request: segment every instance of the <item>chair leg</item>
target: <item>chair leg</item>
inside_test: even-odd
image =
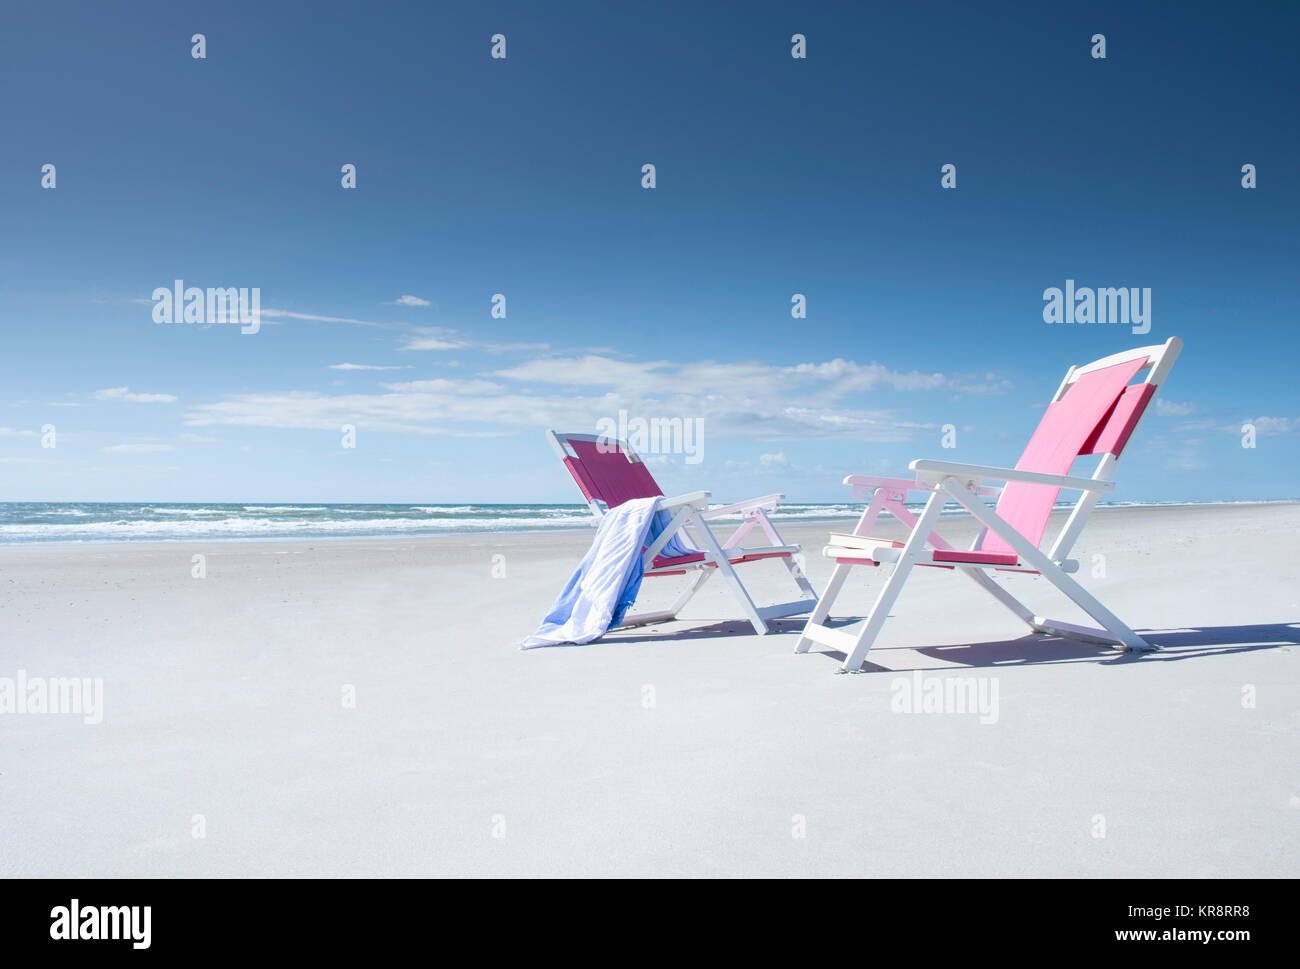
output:
[[[1110,633],[1116,644],[1137,652],[1153,652],[1159,648],[1148,643],[1139,636],[1077,582],[1064,572],[1054,568],[1049,571],[1041,571],[1044,576]],[[1076,629],[1071,629],[1069,624],[1057,623],[1035,617],[1034,627],[1049,632],[1064,630],[1067,635],[1080,631]]]
[[[1158,648],[1146,642],[1065,572],[1048,555],[1028,541],[994,511],[981,503],[961,486],[955,478],[948,477],[940,483],[940,487],[990,530],[1002,537],[1017,553],[1021,559],[1029,564],[1100,624],[1116,643],[1134,651],[1153,651]],[[1042,632],[1064,630],[1067,635],[1082,633],[1085,637],[1095,632],[1078,627],[1070,628],[1070,624],[1057,623],[1035,616],[1031,625]]]
[[[828,616],[831,608],[842,588],[853,566],[845,563],[837,563],[827,586],[805,626],[805,631],[796,643],[795,653],[805,653],[814,642],[806,633],[808,626],[821,625]]]
[[[793,556],[784,556],[781,560],[793,578],[801,593],[801,599],[815,604],[819,599],[818,595],[802,568],[795,562]],[[773,546],[783,546],[787,544],[782,537],[776,527],[761,510],[745,524],[751,527],[755,525],[761,528]],[[733,538],[729,545],[736,540]]]
[[[672,613],[674,617],[682,610],[702,587],[714,571],[703,567],[690,580],[677,599],[668,611]]]
[[[815,602],[819,601],[817,593],[801,567],[795,562],[793,556],[784,556],[781,560],[791,575],[802,594],[802,598]]]
[[[859,670],[876,638],[915,563],[922,554],[931,531],[947,498],[945,493],[937,491],[931,495],[907,540],[892,573],[879,594],[870,614],[856,636],[856,641],[842,665],[842,672],[855,672]]]
[[[855,672],[860,669],[877,637],[912,568],[912,563],[900,561],[880,592],[867,619],[862,625],[856,636],[856,643],[842,665],[842,672]]]
[[[696,516],[692,516],[691,524],[709,559],[715,562],[717,570],[729,586],[757,634],[764,635],[768,633],[769,629],[748,592],[736,573],[726,554],[705,522]]]

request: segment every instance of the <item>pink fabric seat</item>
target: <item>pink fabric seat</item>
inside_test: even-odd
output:
[[[953,569],[952,563],[984,565],[1002,568],[1014,567],[1019,564],[1018,556],[1013,553],[992,553],[981,551],[934,550],[926,553],[931,556],[931,561],[918,561],[916,565]],[[833,560],[838,564],[863,565],[877,565],[881,563],[871,558],[869,550],[862,550],[862,557],[848,556],[836,556]],[[896,547],[901,547],[901,543],[895,543]]]
[[[978,551],[935,550],[932,557],[935,562],[944,563],[982,564],[1004,566],[1016,566],[1019,562],[1019,557],[1013,552],[1006,553],[994,552],[982,549]]]
[[[655,575],[685,574],[685,567],[676,572],[659,570],[686,566],[702,562],[705,557],[704,552],[691,555],[667,558],[658,555],[654,560],[652,566]],[[789,557],[792,553],[785,551],[771,552],[747,553],[727,558],[732,565],[772,558],[782,558]],[[711,562],[708,567],[715,567]]]

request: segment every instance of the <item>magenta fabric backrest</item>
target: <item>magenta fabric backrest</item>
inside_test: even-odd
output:
[[[601,443],[569,439],[565,442],[577,457],[565,457],[564,462],[587,499],[602,501],[611,509],[629,500],[639,498],[663,496],[662,492],[642,462],[630,460],[617,442]]]
[[[1050,404],[1015,469],[1062,475],[1068,474],[1076,459],[1082,455],[1100,453],[1114,447],[1121,450],[1153,391],[1143,391],[1139,385],[1126,389],[1130,380],[1147,363],[1144,357],[1085,373],[1074,380],[1061,399]],[[997,506],[997,513],[1035,546],[1040,542],[1060,489],[1045,485],[1010,482],[1005,486]],[[981,544],[982,551],[1015,553],[1009,544],[990,530]]]
[[[1147,383],[1128,385],[1109,414],[1086,443],[1081,455],[1093,455],[1109,453],[1117,457],[1121,455],[1133,430],[1143,414],[1156,389],[1154,385]]]

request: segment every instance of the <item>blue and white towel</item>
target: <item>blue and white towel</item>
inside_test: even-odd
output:
[[[621,621],[636,598],[643,576],[643,552],[671,521],[670,512],[657,510],[658,498],[628,500],[603,516],[591,546],[536,632],[518,643],[520,649],[563,644],[582,644],[596,640]],[[660,554],[668,558],[697,553],[675,534]]]

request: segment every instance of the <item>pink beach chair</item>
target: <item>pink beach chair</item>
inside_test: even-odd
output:
[[[785,496],[776,494],[709,509],[710,492],[700,491],[661,500],[657,508],[672,515],[668,525],[643,552],[644,576],[693,575],[670,609],[629,615],[617,628],[672,621],[715,571],[722,575],[757,634],[769,632],[767,620],[806,613],[816,605],[817,595],[794,558],[801,546],[785,544],[768,516]],[[548,430],[548,438],[572,476],[598,521],[607,510],[633,499],[664,496],[646,466],[626,443],[583,434],[559,434]],[[779,559],[789,571],[801,593],[800,599],[767,607],[757,607],[736,572],[735,566],[765,559]],[[742,515],[740,527],[722,544],[707,524],[723,516]],[[660,553],[675,535],[701,551],[690,554],[667,557]],[[747,546],[740,544],[757,527],[771,544],[760,546]]]
[[[1145,651],[1155,650],[1071,577],[1079,563],[1067,557],[1101,495],[1113,491],[1116,466],[1134,430],[1182,349],[1176,336],[1163,344],[1122,352],[1080,367],[1070,368],[1014,470],[925,459],[910,463],[915,479],[848,476],[857,498],[870,501],[853,533],[856,538],[827,546],[822,553],[836,562],[830,583],[796,643],[796,652],[806,652],[814,642],[845,652],[842,672],[859,670],[914,565],[959,570],[1037,632]],[[1102,626],[1099,630],[1041,617],[1020,602],[988,574],[993,569],[1041,574]],[[854,630],[828,628],[824,623],[852,568],[888,563],[894,566],[868,617]],[[951,500],[966,508],[983,526],[969,550],[954,550],[935,530],[942,507]],[[1060,490],[1081,492],[1059,534],[1045,552],[1039,548]],[[912,528],[905,542],[868,538],[881,511],[887,511]],[[1091,477],[1072,476],[1071,470],[1078,457],[1101,455]],[[919,518],[902,505],[912,492],[928,496]],[[998,497],[995,510],[979,499],[984,497]],[[985,486],[985,480],[1006,482],[1003,488]],[[1148,373],[1144,381],[1130,383],[1143,369]]]

